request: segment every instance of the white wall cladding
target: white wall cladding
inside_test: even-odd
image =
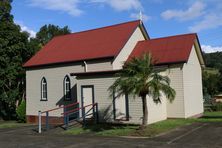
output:
[[[167,114],[168,118],[186,118],[194,116],[203,113],[203,104],[202,83],[202,77],[201,68],[195,49],[193,45],[188,62],[183,64],[184,65],[171,67],[168,70],[169,76],[171,80],[171,86],[175,89],[176,93],[176,98],[171,104],[168,100],[167,107]]]
[[[37,115],[38,111],[43,111],[47,110],[52,109],[59,106],[59,104],[69,103],[73,102],[75,100],[69,101],[63,101],[63,93],[64,95],[63,88],[63,81],[65,76],[68,75],[73,72],[83,72],[85,68],[80,65],[69,65],[71,66],[66,66],[62,67],[62,66],[54,68],[39,69],[31,70],[27,70],[26,73],[26,86],[27,98],[26,96],[27,102],[27,106],[26,111],[27,115]],[[45,77],[47,81],[47,95],[48,101],[40,101],[41,97],[41,89],[40,84],[41,80],[44,76]],[[50,113],[50,115],[55,116],[61,116],[62,109],[54,112]],[[73,88],[76,83],[71,77],[71,88],[72,86]]]
[[[176,66],[172,66],[167,70],[168,74],[169,77],[171,81],[170,85],[176,92],[176,96],[173,102],[167,101],[167,117],[170,118],[183,118],[185,117],[184,104],[184,97],[183,80],[183,76],[182,65],[174,65]]]
[[[109,108],[109,110],[105,117],[111,117],[108,121],[112,120],[113,118],[113,111],[112,113],[113,108],[112,97],[110,97],[108,90],[108,89],[114,81],[114,78],[98,77],[89,77],[82,79],[78,79],[78,84],[77,88],[78,94],[78,101],[81,103],[81,86],[92,85],[94,86],[94,102],[97,102],[98,104],[99,112],[103,112],[105,110],[108,108]],[[104,119],[104,116],[100,113],[100,120]],[[90,103],[85,102],[85,105],[90,104]],[[79,105],[81,106],[81,104]]]
[[[138,42],[138,41],[145,40],[144,36],[140,28],[141,27],[137,27],[137,28],[132,35],[126,44],[118,55],[115,59],[113,63],[113,69],[121,69],[123,64],[127,59],[131,53]]]
[[[142,102],[141,98],[140,98],[137,96],[135,96],[129,95],[129,121],[127,123],[137,124],[141,124],[142,122],[142,117],[143,113],[142,110]]]
[[[87,63],[87,70],[90,71],[104,71],[111,70],[113,69],[112,64],[112,63],[111,59],[103,59],[101,60],[97,60],[89,61],[85,62]]]
[[[183,69],[183,78],[184,92],[185,110],[185,118],[190,117],[203,113],[203,102],[202,83],[202,75],[201,68],[196,52],[195,47],[193,46],[188,62],[184,64]]]
[[[81,102],[81,86],[84,85],[94,85],[95,97],[95,102],[98,102],[98,106],[100,111],[100,113],[106,109],[109,108],[108,116],[106,117],[111,117],[109,121],[113,121],[113,100],[111,96],[109,94],[108,88],[111,86],[115,79],[111,77],[99,77],[101,78],[95,77],[88,77],[86,78],[78,79],[78,101]],[[148,113],[149,111],[148,122],[149,124],[152,123],[159,121],[164,120],[167,118],[166,109],[166,99],[164,96],[162,99],[162,103],[158,104],[155,104],[151,98],[147,96],[148,102]],[[136,96],[135,97],[130,95],[129,98],[129,121],[124,121],[124,123],[141,124],[142,122],[142,101],[140,97]],[[105,117],[101,114],[100,119],[101,120]]]
[[[62,65],[57,65],[55,68],[54,66],[50,66],[43,68],[27,69],[26,74],[26,79],[27,107],[26,111],[27,115],[37,115],[38,111],[43,111],[51,109],[57,107],[62,104],[68,104],[72,102],[76,99],[75,94],[73,94],[73,100],[71,101],[63,101],[63,93],[64,95],[63,88],[63,81],[65,76],[70,74],[71,73],[75,73],[84,72],[84,66],[83,62],[78,62],[78,63]],[[88,71],[98,69],[108,69],[112,68],[110,65],[111,62],[99,60],[96,65],[94,62],[89,62],[88,69]],[[48,97],[48,101],[40,101],[41,97],[41,87],[40,82],[43,77],[45,77],[47,81]],[[60,116],[61,114],[60,113],[64,111],[62,110],[57,110],[59,111],[52,112],[51,115],[54,116]],[[70,77],[71,79],[71,86],[74,90],[76,84],[76,80],[75,79]]]

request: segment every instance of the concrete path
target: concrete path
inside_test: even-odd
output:
[[[57,134],[54,132],[39,134],[33,131],[34,127],[24,127],[17,129],[13,128],[9,129],[0,129],[0,147],[3,148],[38,148],[52,148],[56,147],[69,148],[94,148],[92,147],[101,148],[105,147],[107,148],[112,147],[119,148],[123,147],[124,148],[146,147],[153,148],[199,148],[222,148],[222,123],[196,123],[191,125],[182,127],[154,138],[134,138],[112,137],[105,137],[84,135],[78,136],[73,136]]]

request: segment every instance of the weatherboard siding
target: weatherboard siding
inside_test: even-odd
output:
[[[138,41],[145,40],[144,36],[142,32],[142,31],[139,26],[138,26],[132,35],[123,48],[115,59],[113,63],[113,69],[121,69],[124,62],[126,61],[133,50],[138,42]]]
[[[170,118],[183,118],[185,117],[184,98],[183,78],[183,76],[182,65],[174,65],[176,66],[172,66],[167,70],[168,74],[169,77],[171,81],[170,86],[176,91],[176,95],[174,100],[172,101],[174,102],[167,101],[167,117]]]
[[[95,60],[86,62],[87,64],[87,70],[90,71],[108,71],[113,69],[112,64],[112,63],[111,59],[104,59],[102,60]]]
[[[73,102],[74,102],[74,97],[72,101],[64,101],[63,98],[64,91],[63,85],[63,81],[66,75],[68,75],[73,72],[83,72],[84,68],[80,65],[74,65],[72,66],[60,66],[53,68],[29,70],[26,71],[26,90],[27,94],[26,98],[27,102],[27,106],[26,111],[27,115],[37,115],[39,111],[43,111],[47,110],[52,109],[61,105],[66,104]],[[41,99],[41,80],[44,76],[45,77],[47,81],[47,95],[48,101],[40,101]],[[61,116],[62,111],[64,110],[58,110],[53,112],[52,113],[51,111],[50,116]],[[75,81],[72,77],[70,77],[71,83],[71,87],[74,87],[76,82]]]
[[[186,118],[190,117],[203,113],[203,102],[202,83],[202,75],[201,68],[196,52],[194,45],[193,48],[192,48],[188,62],[184,64],[183,69],[184,93],[185,109],[185,116]]]
[[[78,94],[78,101],[80,102],[80,106],[82,105],[81,102],[82,102],[81,99],[82,98],[81,93],[81,88],[82,86],[93,85],[94,87],[94,103],[96,102],[98,103],[98,107],[100,114],[99,112],[100,118],[99,116],[100,121],[103,121],[104,117],[110,116],[109,121],[113,119],[113,115],[112,108],[113,110],[112,101],[112,97],[110,97],[108,90],[108,89],[113,82],[114,82],[114,78],[106,77],[84,77],[84,79],[77,78],[78,82],[77,88]],[[103,113],[107,108],[108,110],[108,111],[106,115],[103,115]],[[91,104],[91,102],[84,102],[84,106],[85,105]],[[81,117],[81,112],[80,115]]]
[[[158,103],[156,104],[151,97],[147,96],[147,100],[148,114],[148,124],[150,124],[167,119],[166,101],[166,98],[164,97],[161,98],[161,103]],[[143,113],[142,110],[142,100],[141,98],[137,96],[135,97],[131,96],[129,100],[129,109],[130,121],[126,122],[128,123],[141,124],[142,122]]]
[[[81,86],[86,85],[93,85],[94,87],[94,94],[95,100],[98,104],[99,113],[100,117],[100,121],[103,121],[114,122],[113,109],[113,99],[110,95],[110,93],[108,89],[113,83],[115,79],[116,78],[110,77],[96,77],[88,76],[90,77],[79,78],[78,81],[78,101],[81,102]],[[166,99],[164,96],[162,99],[162,103],[158,104],[155,104],[151,98],[147,96],[148,104],[148,112],[149,116],[148,117],[148,123],[150,124],[155,122],[164,120],[167,118],[166,105]],[[121,121],[122,123],[141,124],[142,122],[142,115],[143,117],[142,108],[142,101],[140,97],[136,96],[129,95],[129,121]],[[105,110],[108,110],[106,115],[105,113],[104,115]],[[89,103],[84,103],[87,104],[91,104]],[[108,120],[104,120],[107,119],[108,117]]]
[[[71,101],[64,101],[63,98],[64,91],[63,85],[63,81],[66,75],[70,76],[70,73],[77,73],[84,72],[85,68],[83,62],[79,62],[77,63],[61,65],[60,65],[42,68],[28,69],[26,71],[26,79],[27,107],[26,111],[27,115],[37,115],[39,111],[43,111],[47,110],[52,109],[59,106],[59,105],[68,104],[74,102],[76,98],[76,95],[74,90],[72,92],[73,97]],[[99,60],[96,64],[92,62],[88,64],[88,71],[93,71],[97,69],[102,70],[108,70],[111,68],[110,64],[107,60],[103,61]],[[41,99],[41,80],[44,76],[45,77],[47,81],[48,97],[48,101],[40,101]],[[51,116],[61,116],[61,113],[64,111],[61,109],[50,113]],[[73,78],[75,77],[70,77],[71,81],[71,88],[75,89],[77,81]]]

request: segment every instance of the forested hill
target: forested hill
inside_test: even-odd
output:
[[[221,73],[222,71],[222,52],[216,52],[212,53],[204,53],[205,63],[206,61],[206,67],[215,68],[219,70]]]
[[[217,94],[221,94],[222,92],[222,56],[222,52],[217,52],[213,53],[204,53],[205,62],[206,66],[203,71],[203,88],[204,98],[210,98],[215,95]]]

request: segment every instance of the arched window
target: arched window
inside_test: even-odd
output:
[[[47,101],[47,82],[44,76],[41,81],[41,100],[43,101]]]
[[[67,76],[65,76],[64,81],[64,99],[67,100],[71,100],[71,85],[70,78]]]

